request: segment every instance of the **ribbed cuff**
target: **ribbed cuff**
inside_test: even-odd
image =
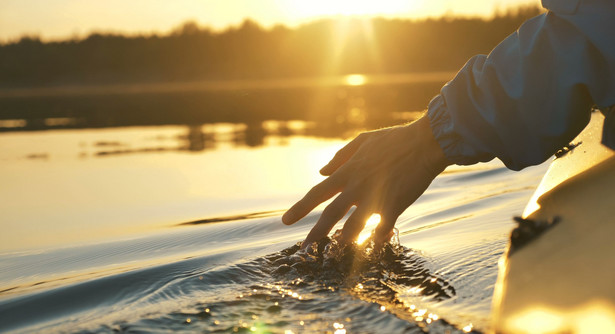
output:
[[[436,140],[442,149],[445,155],[450,162],[459,165],[471,165],[483,161],[488,161],[494,157],[485,157],[485,154],[477,152],[476,149],[469,145],[454,129],[454,123],[448,110],[446,104],[442,95],[438,95],[431,100],[428,107],[427,115],[429,119],[432,132]]]

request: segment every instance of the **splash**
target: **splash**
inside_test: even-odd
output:
[[[455,295],[455,289],[441,278],[429,272],[425,265],[425,260],[419,256],[412,250],[401,245],[399,241],[399,234],[397,229],[389,241],[382,244],[375,243],[373,235],[366,241],[361,244],[355,243],[344,245],[340,242],[341,230],[337,230],[330,238],[326,237],[301,249],[299,243],[280,252],[266,257],[271,264],[271,275],[279,279],[286,280],[299,280],[327,286],[333,289],[344,289],[352,292],[360,298],[375,302],[401,304],[397,297],[396,287],[401,287],[419,292],[422,296],[426,296],[439,300],[450,298]]]

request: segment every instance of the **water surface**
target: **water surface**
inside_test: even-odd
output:
[[[4,133],[0,135],[0,211],[2,215],[0,241],[0,331],[32,332],[180,331],[281,333],[320,332],[418,332],[445,333],[487,329],[498,258],[503,253],[514,215],[519,215],[546,169],[546,164],[514,173],[497,161],[470,167],[450,167],[398,221],[400,248],[385,261],[380,258],[367,258],[357,272],[346,259],[332,264],[320,258],[319,267],[301,267],[293,257],[295,244],[301,241],[318,218],[322,207],[292,227],[281,224],[281,213],[323,177],[316,173],[345,141],[275,133],[261,137],[257,146],[247,139],[245,126],[230,124],[198,126],[176,126]],[[435,283],[443,293],[430,285]]]

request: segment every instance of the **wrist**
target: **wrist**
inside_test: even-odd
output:
[[[446,167],[452,164],[452,163],[446,156],[442,148],[436,139],[433,133],[428,116],[425,115],[413,123],[411,123],[416,125],[416,130],[421,141],[419,147],[423,152],[419,155],[424,158],[424,166],[428,168],[432,171],[437,174],[441,173]]]

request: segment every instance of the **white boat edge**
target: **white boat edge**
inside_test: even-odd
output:
[[[594,111],[590,123],[572,143],[581,143],[562,156],[554,160],[524,211],[523,218],[547,228],[521,247],[511,246],[511,241],[499,263],[499,271],[493,298],[491,333],[615,333],[615,220],[615,156],[614,152],[600,144],[604,115]]]

